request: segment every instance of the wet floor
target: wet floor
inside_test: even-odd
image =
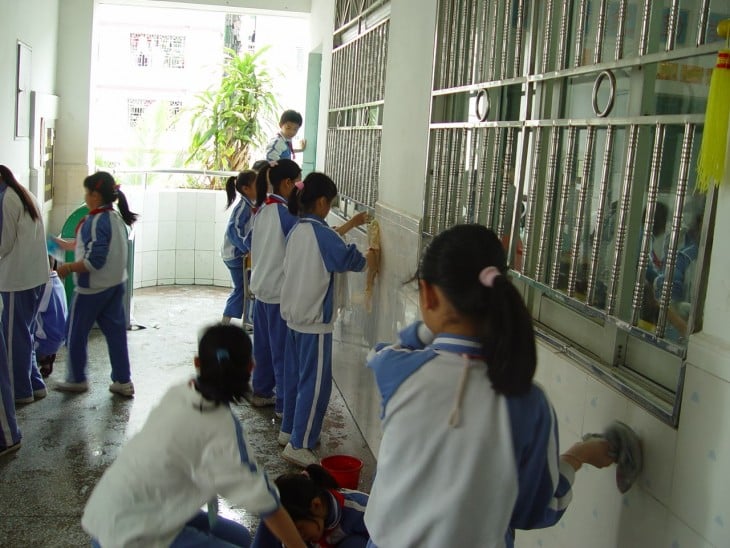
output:
[[[89,342],[89,392],[72,396],[51,390],[46,398],[18,408],[17,417],[23,433],[22,448],[17,453],[0,458],[0,547],[66,547],[89,546],[89,539],[80,527],[80,519],[86,499],[104,470],[115,458],[126,439],[141,427],[150,411],[169,387],[191,377],[199,329],[218,321],[228,292],[224,289],[204,286],[167,286],[134,290],[133,325],[139,328],[127,333],[136,394],[132,400],[108,393],[110,369],[105,341],[99,330],[93,330]],[[340,392],[335,384],[324,425],[321,445],[317,452],[320,457],[342,453],[356,456],[364,462],[359,488],[369,492],[375,461]],[[244,403],[233,410],[241,420],[258,462],[272,478],[297,469],[282,459],[276,439],[280,428],[271,407],[257,409]],[[259,519],[240,508],[232,508],[221,500],[221,514],[239,520],[254,529]],[[65,354],[63,349],[57,358],[53,374],[48,380],[49,388],[65,374]]]

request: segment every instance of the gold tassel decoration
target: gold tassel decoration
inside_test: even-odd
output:
[[[730,48],[719,50],[717,58],[717,63],[712,73],[708,97],[704,129],[699,154],[697,169],[697,189],[702,192],[707,192],[711,185],[719,185],[724,174],[728,133],[728,126],[730,119]],[[730,41],[730,20],[724,20],[718,26],[718,34],[724,36]]]

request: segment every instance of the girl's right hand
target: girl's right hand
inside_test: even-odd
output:
[[[362,211],[352,216],[351,221],[354,227],[360,226],[368,222],[369,217],[366,211]]]

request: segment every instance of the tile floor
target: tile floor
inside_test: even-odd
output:
[[[91,390],[85,394],[70,395],[50,390],[47,398],[19,408],[17,415],[23,434],[23,446],[19,452],[0,458],[0,547],[65,547],[88,546],[90,541],[80,526],[80,517],[86,500],[97,480],[115,457],[127,438],[140,428],[150,410],[169,387],[190,377],[199,328],[219,320],[227,293],[226,289],[200,286],[166,286],[134,290],[134,323],[145,328],[128,332],[136,395],[132,401],[113,395],[107,391],[109,369],[106,345],[100,332],[93,330],[89,343]],[[358,488],[368,492],[375,467],[373,455],[354,421],[340,392],[335,385],[318,453],[322,456],[341,453],[354,455],[365,461]],[[282,460],[277,442],[278,425],[273,415],[273,408],[255,409],[244,404],[235,408],[259,461],[272,478],[296,468]],[[258,519],[241,508],[232,508],[222,501],[221,514],[238,519],[254,529]],[[49,388],[65,374],[65,355],[60,353],[49,381]]]

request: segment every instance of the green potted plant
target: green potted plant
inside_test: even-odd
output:
[[[252,53],[236,54],[234,50],[227,49],[220,86],[197,95],[198,103],[191,108],[192,139],[186,164],[202,165],[205,169],[239,171],[248,167],[251,162],[251,149],[264,145],[268,136],[266,132],[267,122],[275,121],[279,105],[272,91],[272,80],[260,58],[265,49]]]

